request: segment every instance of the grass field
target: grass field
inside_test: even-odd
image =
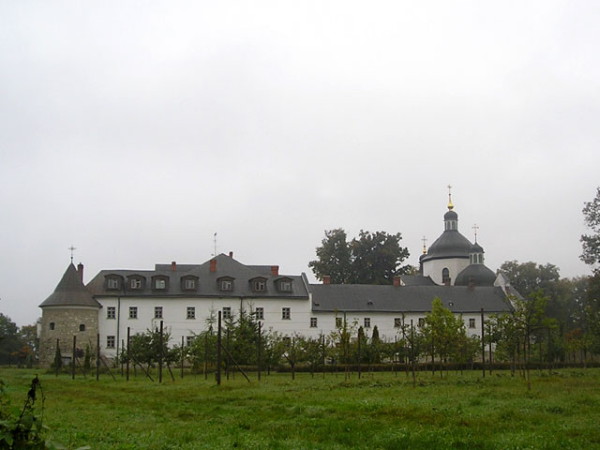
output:
[[[39,374],[45,396],[44,424],[49,428],[48,438],[70,448],[88,445],[93,449],[260,448],[288,449],[331,448],[429,449],[434,448],[497,449],[537,449],[600,448],[600,369],[564,369],[551,375],[532,373],[532,387],[530,392],[522,379],[503,372],[482,378],[480,372],[450,373],[443,378],[426,373],[419,373],[416,387],[405,374],[382,373],[353,375],[346,381],[343,374],[310,375],[298,373],[294,381],[289,374],[264,375],[260,384],[252,374],[250,384],[240,374],[217,387],[213,377],[206,382],[203,376],[187,375],[184,379],[166,380],[161,384],[139,376],[128,381],[120,377],[116,381],[104,374],[98,382],[92,377],[71,379],[68,375]],[[3,368],[0,374],[14,408],[21,407],[35,371]]]

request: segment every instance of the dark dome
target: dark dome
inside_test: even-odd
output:
[[[457,213],[452,210],[448,210],[444,215],[444,220],[458,220],[458,216]]]
[[[471,242],[456,230],[445,230],[442,234],[429,248],[428,252],[423,259],[424,261],[443,258],[469,258],[472,246]]]
[[[457,286],[468,286],[471,282],[477,286],[493,286],[496,279],[496,276],[493,271],[482,264],[471,264],[459,273],[456,278],[454,284]]]

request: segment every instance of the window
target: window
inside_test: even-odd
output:
[[[79,327],[79,331],[81,332],[83,332],[87,329],[86,328],[85,324],[80,324]]]
[[[277,281],[277,287],[280,292],[291,292],[292,290],[292,280],[288,278],[284,278]]]
[[[418,321],[418,325],[419,327],[423,327],[425,324],[425,319],[423,318],[419,318]]]
[[[317,325],[318,321],[317,322],[317,317],[311,317],[310,320],[310,326],[311,328],[315,328],[319,325]]]
[[[255,316],[256,320],[264,320],[264,308],[262,307],[257,307],[255,310]]]
[[[371,319],[369,318],[364,318],[364,328],[370,328],[371,326]]]
[[[106,318],[109,319],[116,319],[116,307],[110,306],[108,307],[107,308],[107,314]]]
[[[231,319],[232,317],[231,311],[231,307],[223,307],[222,311],[223,319]]]
[[[340,317],[336,317],[335,320],[335,324],[336,328],[341,328],[343,324],[342,323],[342,318]]]
[[[120,282],[119,278],[115,277],[109,277],[111,278],[107,278],[107,289],[112,290],[120,289]]]
[[[115,336],[107,336],[106,344],[106,348],[115,348],[115,342],[116,344]]]
[[[138,308],[134,306],[130,306],[132,307],[129,307],[129,319],[137,319],[138,317]]]
[[[165,290],[167,287],[167,280],[164,278],[155,278],[154,281],[154,289],[157,290]]]
[[[189,319],[195,319],[195,307],[187,307],[186,318]]]
[[[449,284],[451,280],[450,279],[449,269],[448,268],[444,268],[442,271],[442,283],[445,284]]]
[[[191,291],[196,290],[197,282],[196,278],[188,277],[186,278],[182,278],[182,289],[187,291]]]
[[[233,280],[229,279],[221,279],[219,282],[219,287],[221,291],[232,291],[233,289]]]
[[[54,322],[50,322],[49,325],[49,329],[51,330],[55,330],[55,324]]]
[[[290,320],[291,318],[291,311],[289,307],[283,307],[282,310],[282,320]]]
[[[476,328],[476,319],[474,318],[469,318],[469,328],[473,329]]]
[[[138,290],[142,288],[142,280],[139,278],[134,278],[130,279],[130,288],[133,290]]]
[[[402,327],[402,319],[400,318],[394,318],[394,326],[395,328],[399,328]]]
[[[262,278],[259,278],[251,280],[251,287],[254,292],[262,292],[266,291],[266,279]]]
[[[186,346],[188,346],[188,347],[192,345],[194,341],[194,336],[186,336]]]
[[[155,306],[154,311],[154,318],[157,319],[163,319],[163,307],[161,306]]]

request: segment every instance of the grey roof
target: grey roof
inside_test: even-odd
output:
[[[81,280],[80,274],[72,263],[68,267],[53,293],[43,302],[39,306],[42,308],[50,306],[71,306],[73,307],[80,306],[100,308],[101,306],[92,296]]]
[[[276,275],[272,272],[272,268],[277,266],[247,266],[224,254],[223,253],[212,259],[216,261],[215,272],[210,272],[211,260],[201,264],[175,264],[157,264],[154,270],[103,270],[96,275],[87,286],[94,296],[177,297],[221,297],[225,298],[236,297],[260,297],[295,298],[308,299],[307,284],[302,276]],[[124,289],[115,291],[107,289],[106,280],[110,276],[122,277],[125,281],[132,276],[142,277],[147,281],[142,289],[130,290],[124,283]],[[182,289],[181,278],[188,276],[196,277],[198,281],[198,290],[192,291]],[[162,276],[168,278],[168,288],[164,290],[154,290],[151,281],[154,276]],[[262,292],[256,292],[251,289],[250,280],[263,277],[266,283],[266,290]],[[233,278],[233,291],[221,291],[217,283],[220,278]],[[290,292],[282,292],[277,289],[276,283],[283,279],[289,279],[292,283],[292,288]]]
[[[456,230],[445,230],[442,234],[429,248],[427,254],[422,257],[423,262],[435,259],[448,258],[469,258],[472,246],[471,242]]]
[[[414,285],[423,286],[436,286],[435,282],[432,280],[430,276],[414,275],[401,275],[400,277],[404,286],[416,286]]]
[[[478,312],[483,308],[485,312],[504,312],[512,309],[502,288],[489,286],[471,288],[459,286],[403,286],[399,287],[376,285],[331,285],[310,284],[313,303],[312,307],[314,312],[401,312],[425,313],[430,311],[433,299],[437,297],[441,299],[443,304],[452,311],[458,313],[471,313]]]
[[[496,275],[493,271],[483,264],[471,264],[461,271],[457,276],[454,282],[455,286],[468,286],[471,282],[478,286],[493,286],[496,279]]]

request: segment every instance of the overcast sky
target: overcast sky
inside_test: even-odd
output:
[[[0,310],[20,325],[32,324],[42,313],[37,306],[51,294],[70,262],[69,246],[76,246],[74,263],[84,262],[86,283],[101,269],[152,269],[155,263],[203,263],[214,253],[213,235],[217,232],[217,253],[231,252],[244,264],[279,264],[283,274],[311,273],[307,265],[328,229],[344,228],[351,239],[361,230],[399,232],[411,253],[409,263],[417,265],[424,235],[430,244],[441,234],[450,183],[461,232],[473,241],[473,224],[479,225],[478,241],[486,250],[486,264],[494,271],[506,260],[556,264],[565,278],[591,273],[580,260],[580,235],[586,231],[581,212],[584,202],[592,200],[600,181],[600,3],[596,1],[281,1],[59,1],[1,1],[0,6],[0,175],[1,184]]]

